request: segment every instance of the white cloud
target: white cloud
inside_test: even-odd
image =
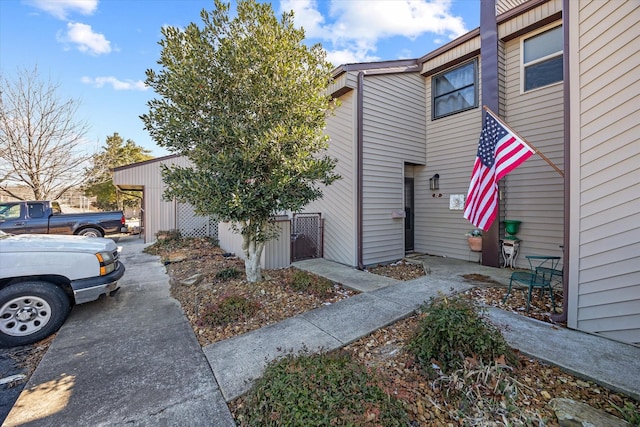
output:
[[[48,13],[59,19],[66,20],[69,13],[76,12],[85,15],[91,15],[97,8],[98,4],[98,0],[26,0],[25,3]]]
[[[132,80],[127,80],[123,81],[111,76],[105,77],[100,77],[92,78],[85,76],[81,78],[82,83],[91,85],[97,88],[101,88],[106,85],[110,85],[115,90],[124,90],[145,91],[150,88],[141,80],[136,81]]]
[[[375,54],[377,44],[380,40],[393,37],[405,37],[412,40],[428,33],[451,39],[455,38],[468,32],[462,19],[451,14],[451,0],[332,0],[328,5],[328,12],[325,18],[320,11],[318,0],[282,0],[280,6],[281,11],[293,10],[296,25],[304,28],[306,37],[312,39],[320,39],[328,53],[329,60],[335,64],[380,60]],[[339,58],[349,60],[340,62]]]
[[[103,34],[94,32],[90,25],[79,23],[68,22],[67,25],[67,33],[63,35],[58,35],[58,41],[73,44],[82,52],[86,52],[95,55],[110,53],[112,49],[110,43]]]

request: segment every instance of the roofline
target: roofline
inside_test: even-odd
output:
[[[358,63],[344,64],[337,67],[332,71],[332,76],[334,79],[347,72],[354,71],[378,71],[382,74],[387,73],[414,72],[419,68],[418,59],[412,59],[392,60],[386,61],[372,62]]]
[[[480,36],[480,29],[479,27],[475,29],[428,53],[421,57],[417,60],[418,64],[422,64],[442,54],[447,51],[452,49],[476,37]],[[498,25],[520,15],[524,14],[542,4],[549,2],[551,0],[530,0],[513,8],[508,11],[501,14],[496,17],[496,22]]]
[[[177,154],[173,154],[164,156],[143,161],[126,165],[116,167],[111,169],[112,172],[124,170],[134,168],[143,165],[151,163],[158,162],[174,158],[181,157],[181,155]]]

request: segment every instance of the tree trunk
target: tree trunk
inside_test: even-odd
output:
[[[256,242],[253,235],[243,234],[243,243],[242,247],[245,257],[245,272],[247,281],[253,283],[262,281],[260,260],[264,246],[264,242]]]

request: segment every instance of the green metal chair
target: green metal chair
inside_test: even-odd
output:
[[[542,272],[547,274],[551,274],[552,288],[554,285],[558,285],[561,287],[563,283],[563,277],[564,263],[561,269],[553,268],[548,267],[550,266],[541,266],[537,269]],[[564,252],[564,245],[559,245],[560,249]]]
[[[525,257],[529,260],[530,271],[519,271],[512,273],[509,286],[508,291],[503,300],[503,304],[506,301],[510,293],[514,281],[528,286],[527,306],[525,311],[529,312],[532,292],[534,288],[538,288],[542,291],[548,289],[552,304],[553,310],[555,313],[555,302],[553,296],[553,291],[551,283],[555,273],[561,271],[557,269],[560,260],[560,256],[547,256],[531,255]]]

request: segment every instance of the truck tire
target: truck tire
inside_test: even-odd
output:
[[[95,237],[103,237],[103,236],[102,232],[98,229],[90,227],[89,228],[85,228],[81,230],[76,234],[80,236]]]
[[[50,283],[41,281],[30,281],[10,285],[0,290],[0,347],[4,348],[32,344],[45,338],[57,331],[65,321],[70,310],[70,300],[62,289]]]

